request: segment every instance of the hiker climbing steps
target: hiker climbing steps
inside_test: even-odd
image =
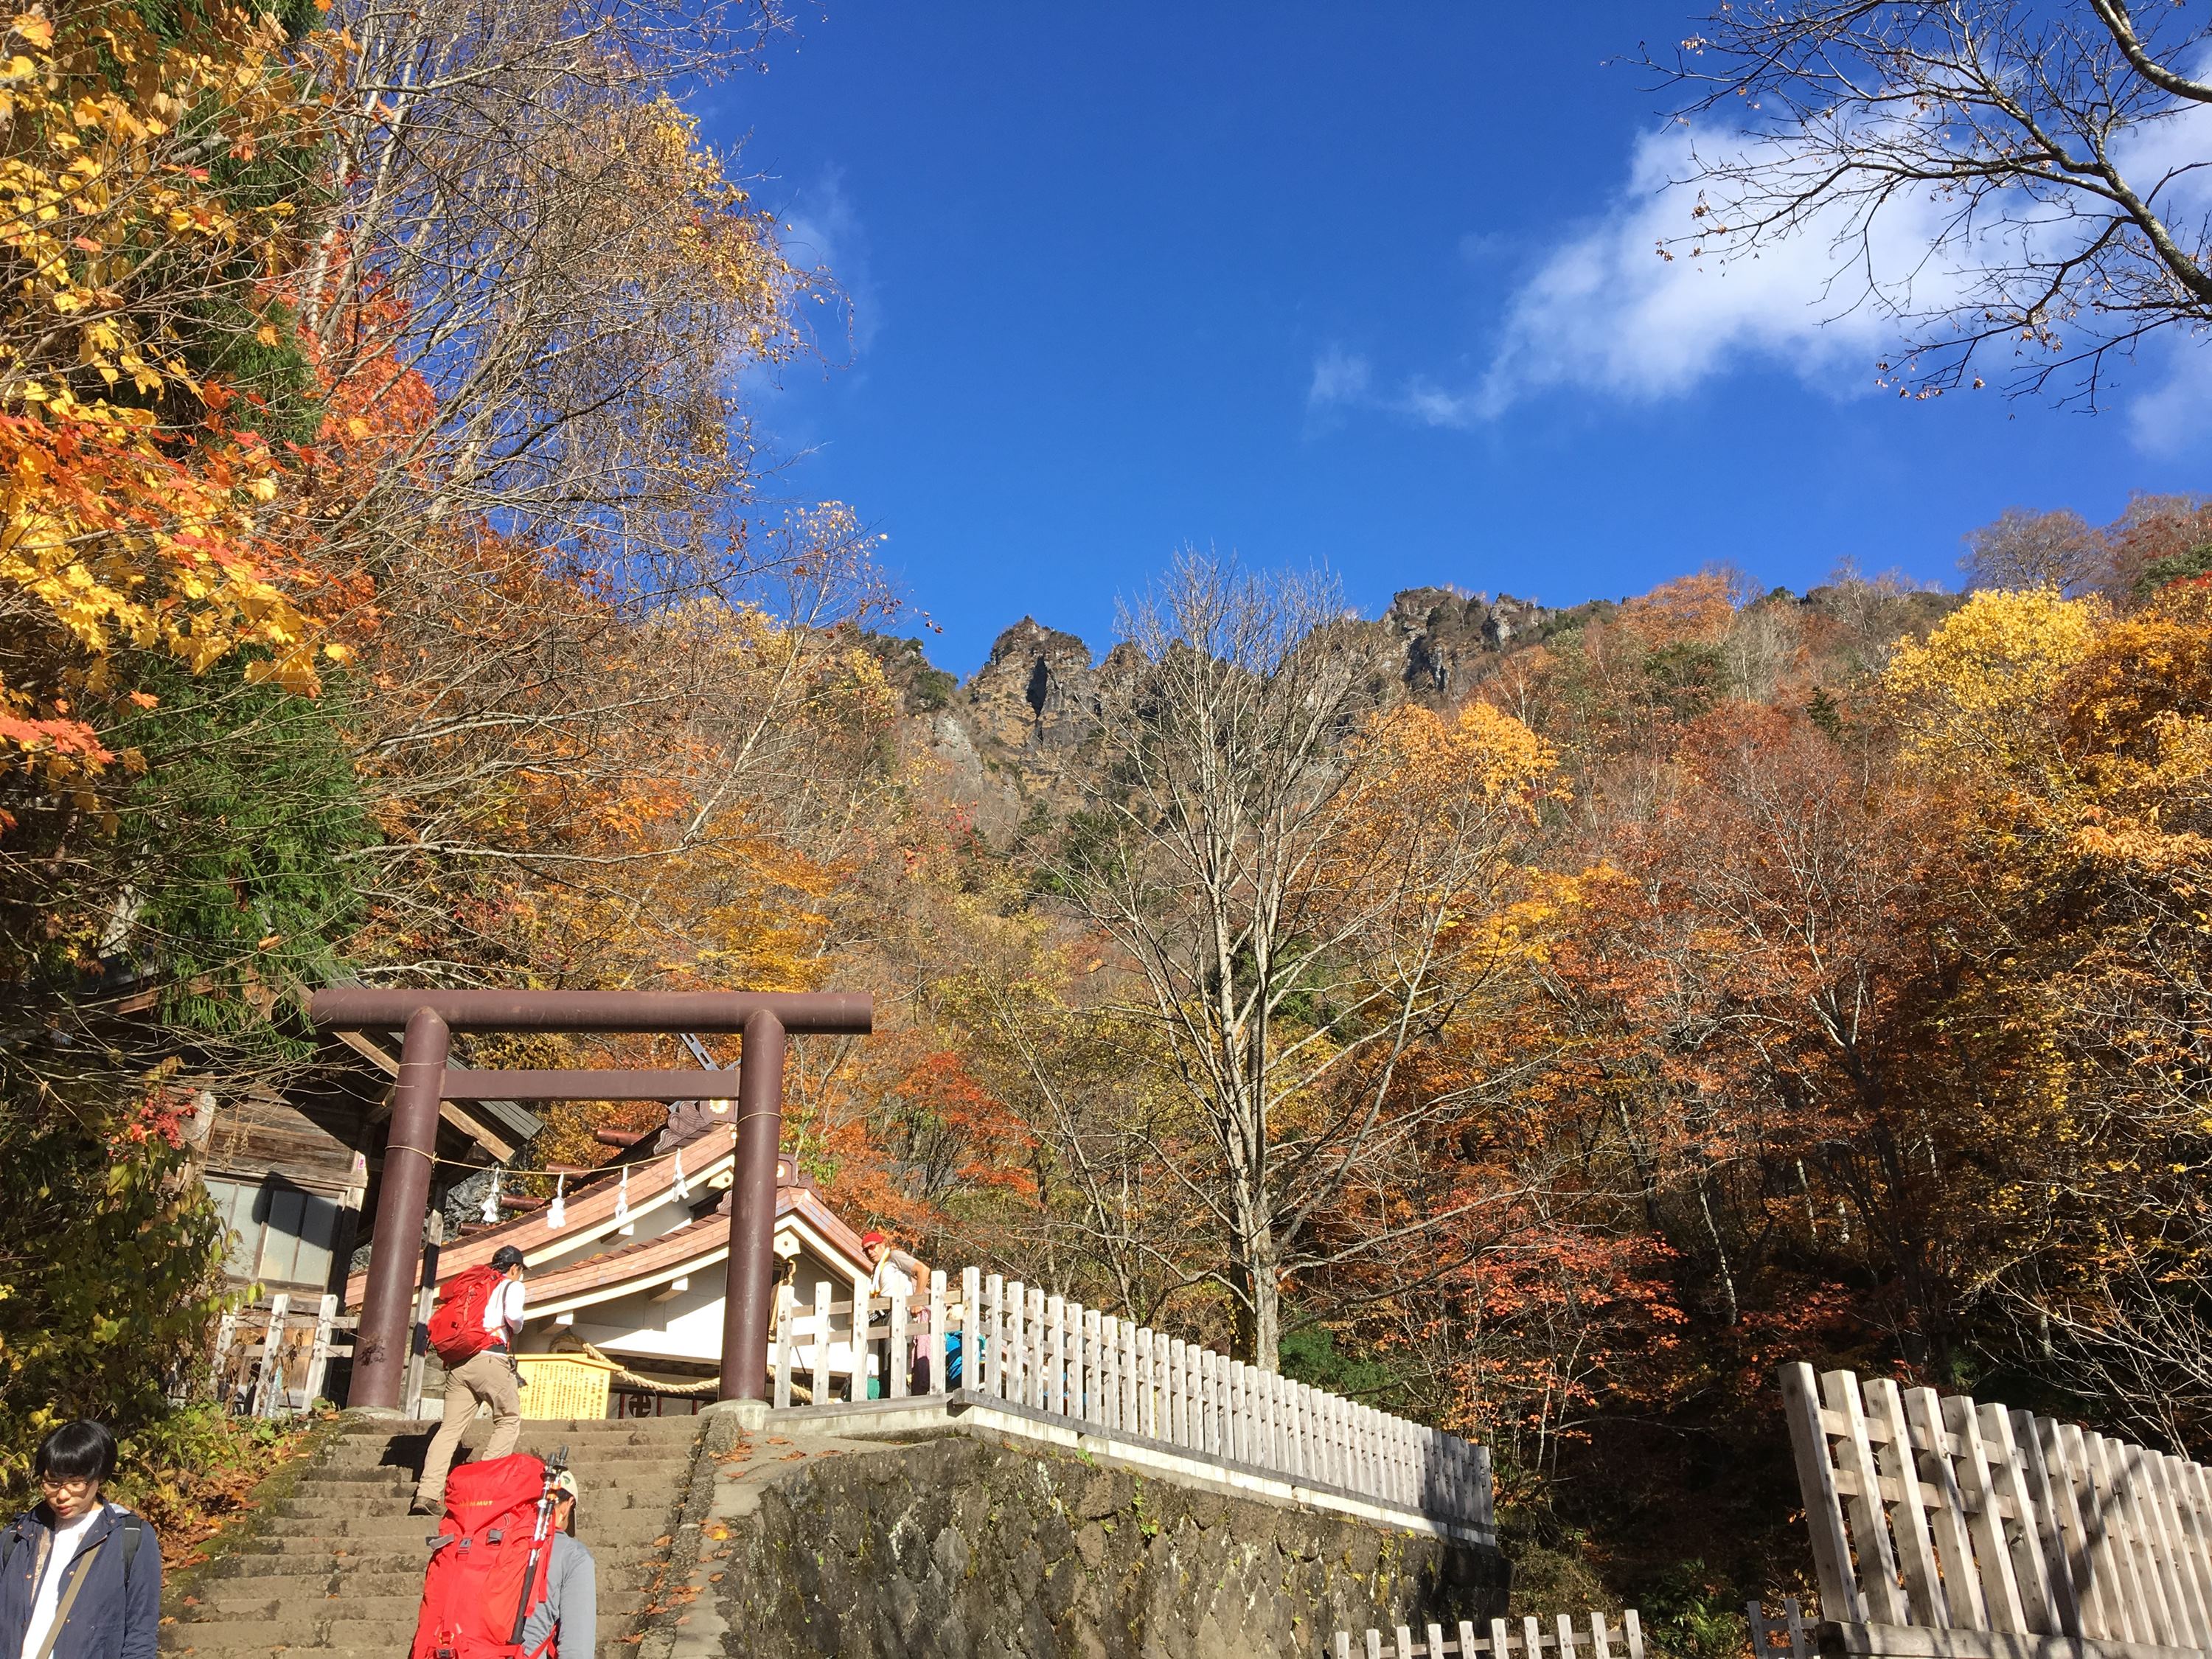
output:
[[[413,1637],[436,1519],[408,1513],[429,1428],[428,1425],[350,1427],[307,1469],[292,1495],[277,1502],[258,1534],[210,1566],[161,1632],[162,1652],[222,1659],[285,1650],[317,1659],[386,1659],[406,1652]],[[534,1421],[526,1425],[520,1449],[548,1457],[565,1444],[580,1492],[576,1534],[599,1564],[597,1659],[626,1659],[639,1650],[634,1639],[688,1489],[701,1419],[678,1417],[632,1420]],[[464,1441],[472,1453],[493,1426],[480,1420]],[[563,1659],[586,1659],[573,1636],[562,1644]]]

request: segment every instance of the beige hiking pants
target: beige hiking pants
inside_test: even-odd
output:
[[[488,1349],[447,1372],[443,1420],[430,1442],[416,1495],[417,1501],[441,1505],[451,1463],[469,1425],[476,1419],[479,1405],[489,1406],[493,1415],[493,1430],[476,1461],[486,1461],[511,1454],[519,1440],[521,1422],[519,1381],[514,1365],[507,1353]]]

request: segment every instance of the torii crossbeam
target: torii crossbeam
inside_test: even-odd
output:
[[[725,1400],[765,1398],[777,1162],[787,1034],[866,1035],[873,1029],[871,996],[823,994],[366,989],[341,987],[314,994],[309,1018],[323,1031],[404,1031],[348,1401],[349,1407],[397,1411],[412,1336],[414,1297],[441,1102],[482,1098],[672,1100],[722,1097],[727,1073],[707,1071],[506,1071],[448,1068],[452,1032],[599,1031],[742,1035],[720,1395]]]

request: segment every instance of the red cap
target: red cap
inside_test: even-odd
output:
[[[889,1245],[890,1242],[887,1235],[879,1231],[872,1230],[863,1234],[861,1241],[864,1249],[872,1247],[878,1244]]]

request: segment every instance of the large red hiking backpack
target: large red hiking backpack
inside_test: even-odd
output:
[[[447,1486],[447,1510],[425,1576],[422,1601],[410,1659],[556,1659],[552,1638],[526,1656],[519,1638],[525,1618],[545,1601],[551,1544],[545,1465],[533,1455],[514,1455],[453,1469]]]
[[[466,1269],[441,1287],[426,1328],[429,1344],[448,1369],[465,1362],[492,1346],[501,1334],[485,1330],[485,1314],[494,1292],[506,1277],[500,1270],[486,1264]]]

